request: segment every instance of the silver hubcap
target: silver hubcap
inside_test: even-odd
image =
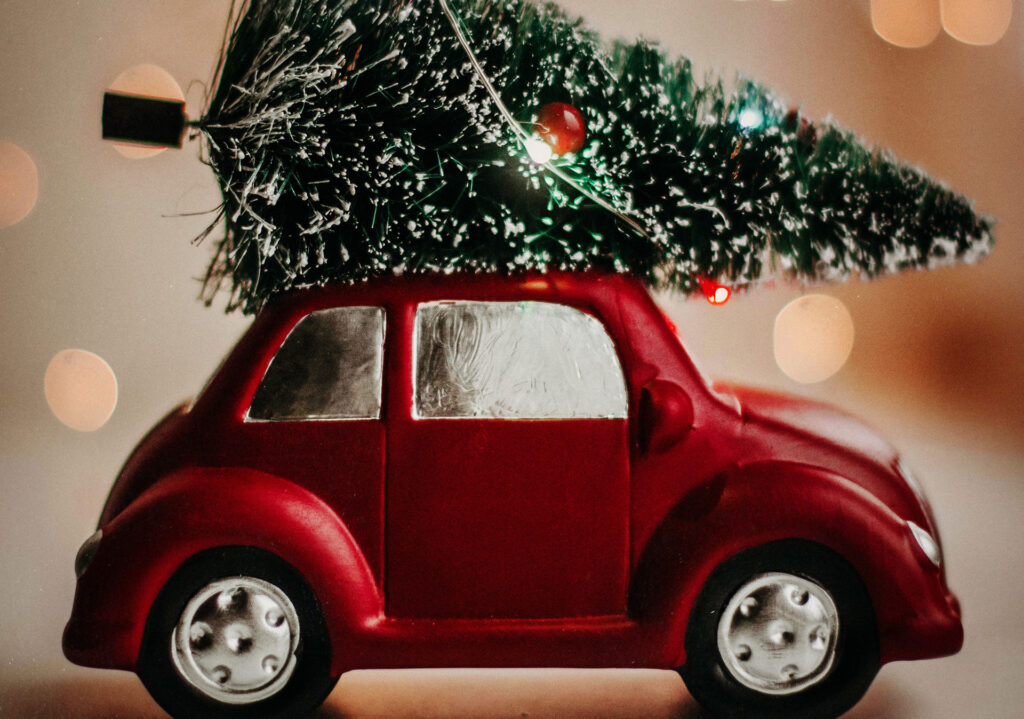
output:
[[[172,654],[177,671],[184,680],[208,696],[225,703],[244,705],[270,697],[285,686],[294,671],[299,634],[298,616],[290,600],[279,588],[261,579],[250,577],[234,577],[211,582],[195,594],[185,607],[172,635]]]
[[[799,692],[822,680],[831,670],[835,657],[839,623],[838,613],[831,595],[815,582],[791,574],[773,573],[756,577],[744,584],[732,597],[719,621],[718,632],[718,650],[725,666],[735,679],[750,689],[763,693],[777,695]]]

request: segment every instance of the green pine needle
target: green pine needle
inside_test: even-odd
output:
[[[694,292],[700,277],[720,278],[742,287],[779,272],[812,281],[884,274],[978,259],[991,247],[991,220],[977,216],[966,199],[882,151],[867,148],[848,132],[825,124],[809,125],[760,86],[744,81],[728,92],[721,82],[698,83],[688,61],[672,59],[645,43],[608,45],[554,6],[519,0],[450,0],[476,56],[513,117],[529,133],[538,110],[548,102],[569,102],[583,113],[588,127],[583,150],[551,161],[572,184],[533,162],[477,76],[437,0],[251,0],[231,33],[215,94],[200,124],[209,163],[222,184],[224,227],[204,284],[207,302],[223,287],[231,292],[227,308],[255,312],[275,293],[296,287],[399,273],[599,268],[635,274],[653,286]]]

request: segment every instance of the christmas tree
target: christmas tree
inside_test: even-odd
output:
[[[229,308],[253,312],[274,294],[295,287],[404,272],[499,271],[599,268],[635,274],[654,287],[693,292],[706,277],[743,287],[773,275],[828,281],[975,260],[991,245],[991,221],[976,214],[968,200],[881,150],[866,147],[849,132],[826,123],[812,124],[753,81],[699,81],[688,60],[670,58],[647,42],[607,44],[553,5],[512,0],[252,0],[231,28],[221,62],[219,81],[204,115],[194,126],[205,142],[206,159],[221,183],[223,226],[204,285],[207,302],[222,288],[230,289]]]

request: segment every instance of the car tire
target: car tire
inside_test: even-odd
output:
[[[816,543],[787,539],[748,550],[724,562],[710,575],[691,613],[685,637],[686,665],[679,670],[690,692],[701,705],[717,717],[742,717],[746,719],[831,719],[848,710],[865,694],[880,666],[876,624],[869,596],[856,571],[840,556]]]
[[[150,610],[141,647],[137,671],[146,688],[161,707],[174,717],[223,719],[303,717],[324,701],[339,678],[330,675],[331,648],[323,613],[312,591],[296,570],[275,555],[254,548],[230,547],[206,551],[187,561],[164,586]]]

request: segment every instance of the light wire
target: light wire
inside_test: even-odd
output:
[[[526,148],[527,144],[532,139],[507,108],[479,62],[462,29],[461,22],[446,0],[438,0],[439,5],[451,25],[457,39],[466,54],[479,79],[497,107],[502,116]],[[538,164],[608,211],[612,213],[642,235],[649,238],[649,234],[639,223],[598,195],[584,187],[560,168],[548,162]]]

